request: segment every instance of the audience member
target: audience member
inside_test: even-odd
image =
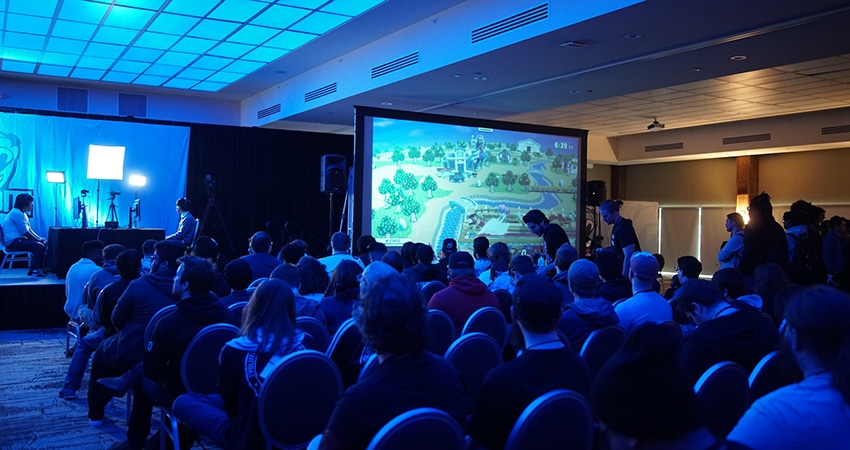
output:
[[[547,264],[555,261],[557,250],[564,244],[570,244],[569,238],[561,226],[550,222],[544,213],[537,209],[532,209],[525,214],[522,218],[528,229],[534,234],[543,238],[543,254],[546,256]]]
[[[403,258],[403,265],[404,269],[414,266],[416,263],[415,246],[416,244],[410,241],[403,243],[400,253]]]
[[[340,262],[345,260],[354,262],[362,268],[366,267],[359,258],[350,255],[350,238],[345,232],[335,232],[332,236],[331,240],[332,254],[329,256],[321,258],[318,261],[325,266],[325,269],[329,277]]]
[[[488,290],[494,292],[497,290],[506,290],[509,292],[513,293],[514,287],[513,280],[510,271],[510,266],[504,261],[499,260],[495,262],[490,269],[491,279],[487,286]]]
[[[142,262],[142,266],[141,270],[143,275],[149,274],[151,271],[151,266],[152,260],[154,253],[154,248],[157,241],[153,239],[148,239],[143,243],[142,248],[143,257]]]
[[[309,316],[315,318],[325,324],[326,320],[323,312],[319,307],[319,302],[314,298],[309,298],[301,295],[298,287],[301,283],[301,279],[299,273],[299,269],[295,266],[286,264],[276,267],[269,278],[279,279],[285,282],[292,287],[295,298],[295,310],[296,316]],[[308,265],[313,266],[317,265],[316,273],[320,273],[327,276],[322,267],[314,258],[307,256],[304,258],[311,258],[316,264],[308,263]]]
[[[514,322],[523,335],[524,351],[517,358],[490,370],[483,383],[470,423],[469,434],[475,443],[491,449],[503,448],[513,425],[527,406],[539,396],[556,389],[569,389],[587,396],[590,384],[590,373],[585,362],[558,338],[556,327],[561,310],[561,292],[545,275],[529,274],[519,281],[514,293],[512,312]],[[609,308],[611,304],[602,300]]]
[[[793,284],[787,276],[785,272],[779,265],[771,263],[765,263],[756,268],[755,272],[753,293],[759,296],[762,300],[762,310],[766,313],[774,317],[777,325],[782,321],[783,316],[775,312],[775,294]]]
[[[847,232],[846,221],[843,217],[837,216],[832,216],[829,221],[829,230],[826,234],[823,240],[823,255],[825,266],[828,276],[828,284],[835,286],[841,286],[845,278],[845,258]]]
[[[385,263],[396,269],[400,275],[403,271],[404,267],[404,260],[400,252],[394,251],[388,251],[381,259],[380,261]]]
[[[359,299],[360,284],[358,278],[363,271],[359,265],[352,261],[341,261],[334,270],[325,297],[318,303],[325,317],[329,334],[333,335],[344,321],[350,318],[354,305]]]
[[[367,249],[368,253],[365,255],[369,258],[362,262],[369,263],[377,261],[381,261],[383,257],[387,254],[388,250],[385,244],[378,242],[373,242]]]
[[[249,263],[242,259],[235,259],[227,264],[224,269],[223,275],[231,289],[230,294],[220,298],[221,303],[228,307],[236,303],[249,300],[252,294],[247,290],[253,279],[252,269]]]
[[[755,269],[763,263],[774,263],[785,269],[788,264],[788,251],[786,238],[782,226],[777,223],[773,216],[773,208],[768,194],[763,192],[750,200],[749,211],[750,219],[744,233],[744,245],[738,269],[747,277],[753,277]]]
[[[623,200],[609,200],[604,201],[600,206],[599,211],[601,217],[606,224],[613,225],[611,236],[611,247],[613,247],[622,265],[621,274],[625,277],[629,277],[629,270],[632,254],[641,250],[640,244],[635,231],[632,221],[621,216],[620,209],[623,204]]]
[[[102,263],[101,267],[92,274],[83,292],[83,303],[80,308],[80,317],[85,324],[87,324],[90,330],[96,330],[100,328],[100,324],[92,320],[92,314],[98,296],[104,287],[120,278],[116,262],[118,255],[125,250],[124,246],[120,244],[111,244],[103,247],[101,259]]]
[[[476,276],[480,276],[485,270],[489,269],[491,262],[488,258],[488,251],[490,246],[490,242],[486,236],[477,236],[473,242],[473,255],[475,259],[475,268]]]
[[[677,295],[677,290],[691,280],[699,279],[699,276],[702,271],[702,263],[695,257],[687,255],[689,256],[682,256],[677,259],[677,264],[676,269],[679,282],[679,286],[675,287],[672,287],[665,292],[665,298],[668,300],[673,300]]]
[[[804,290],[793,299],[785,312],[786,326],[784,330],[784,341],[794,354],[804,374],[804,381],[779,389],[758,399],[743,416],[728,437],[755,450],[783,448],[810,448],[814,449],[843,448],[847,447],[847,431],[850,426],[850,296],[829,286],[814,286]]]
[[[740,213],[735,212],[727,214],[725,223],[726,231],[730,233],[730,238],[722,244],[718,255],[719,269],[732,268],[737,268],[740,262],[743,250],[744,230],[745,226],[743,218]]]
[[[373,236],[367,234],[359,237],[356,242],[356,255],[365,265],[370,261],[369,256],[369,246],[377,242]]]
[[[403,270],[402,274],[406,279],[412,283],[419,283],[437,280],[445,282],[447,277],[442,273],[438,264],[434,264],[434,251],[428,244],[417,244],[415,248],[417,264]]]
[[[442,310],[452,318],[458,337],[470,315],[480,308],[487,306],[499,308],[499,303],[494,294],[488,290],[486,285],[474,276],[474,260],[468,252],[456,252],[449,259],[449,271],[450,281],[448,287],[434,294],[428,304],[428,308]]]
[[[615,304],[615,310],[619,318],[620,324],[629,333],[641,325],[647,323],[659,323],[672,320],[672,310],[666,299],[652,289],[658,270],[658,262],[649,252],[637,252],[632,255],[629,267],[629,277],[632,283],[633,296]]]
[[[46,273],[43,269],[47,246],[47,239],[40,236],[31,228],[27,213],[33,210],[34,197],[26,192],[16,195],[13,207],[6,216],[2,223],[4,246],[10,251],[24,251],[32,253],[32,260],[27,276],[45,277]]]
[[[118,280],[104,287],[97,299],[92,314],[92,321],[100,323],[104,332],[103,338],[105,339],[117,333],[115,326],[112,321],[112,313],[119,299],[132,281],[137,279],[142,275],[141,271],[143,255],[137,250],[133,249],[129,249],[121,252],[116,259],[116,264],[120,277]]]
[[[414,288],[399,275],[389,274],[382,278],[372,279],[362,285],[360,307],[354,310],[354,317],[365,344],[378,353],[378,365],[366,378],[349,387],[337,403],[320,443],[320,449],[365,449],[372,438],[382,426],[401,413],[420,407],[433,407],[447,412],[460,422],[464,422],[465,389],[460,376],[447,360],[425,351],[426,340],[425,309]],[[469,260],[469,272],[475,275],[471,255],[465,253]],[[450,257],[450,267],[457,256],[465,252],[459,252]],[[376,263],[366,268],[367,272],[373,267]]]
[[[615,249],[609,247],[600,249],[596,253],[595,263],[599,271],[601,282],[598,287],[597,296],[605,299],[613,303],[619,300],[631,297],[632,293],[632,285],[630,280],[621,274],[622,264]]]
[[[301,258],[306,254],[304,247],[295,242],[291,242],[283,246],[278,256],[280,260],[287,264],[296,265]]]
[[[447,238],[443,240],[442,246],[440,252],[438,256],[438,263],[442,274],[447,274],[448,268],[448,260],[451,254],[457,251],[457,241],[452,238]]]
[[[488,257],[491,266],[497,261],[503,261],[509,265],[511,260],[511,252],[507,244],[500,242],[495,242],[488,248]],[[491,276],[489,266],[487,269],[481,272],[478,277],[486,286],[492,280]]]
[[[165,240],[174,240],[180,242],[187,248],[192,246],[193,240],[195,236],[196,224],[196,220],[190,212],[192,203],[188,198],[183,197],[177,200],[175,209],[180,216],[178,227],[176,232],[167,236]]]
[[[560,247],[556,253],[555,264],[556,273],[552,279],[562,292],[562,306],[565,306],[573,301],[568,282],[568,271],[571,266],[579,257],[577,250],[570,245],[566,244]]]
[[[324,296],[330,281],[330,278],[323,264],[318,260],[310,256],[305,256],[300,260],[296,266],[299,278],[298,290],[301,296],[317,301],[321,300]]]
[[[264,231],[258,231],[249,240],[249,254],[241,257],[250,264],[252,269],[253,279],[268,278],[273,270],[283,262],[270,254],[273,245],[270,235]]]
[[[580,259],[573,263],[567,273],[569,283],[570,297],[575,300],[566,305],[564,312],[560,316],[558,327],[569,339],[570,345],[574,351],[579,352],[588,336],[595,330],[619,323],[619,319],[611,302],[598,296],[597,286],[599,279],[599,273],[595,263],[585,259]]]
[[[98,240],[84,242],[81,247],[81,251],[82,257],[69,268],[65,280],[65,287],[66,301],[64,307],[64,311],[71,319],[80,320],[81,309],[86,306],[84,299],[84,293],[87,285],[93,274],[97,272],[103,262],[103,255],[104,243]]]
[[[214,270],[215,280],[213,287],[211,291],[220,298],[230,295],[231,287],[223,275],[218,265],[220,256],[218,244],[214,239],[208,236],[199,236],[195,241],[192,251],[194,256],[210,261]]]

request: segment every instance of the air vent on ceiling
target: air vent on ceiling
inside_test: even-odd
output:
[[[389,62],[376,66],[371,69],[371,78],[374,79],[413,65],[418,64],[419,60],[419,52],[415,52],[410,54]]]
[[[88,91],[84,89],[80,89],[59,87],[57,93],[57,110],[61,111],[78,112],[84,113],[88,112]]]
[[[675,143],[664,144],[645,146],[645,152],[652,152],[672,150],[680,150],[684,148],[683,142],[679,142]]]
[[[508,32],[547,18],[549,17],[549,4],[545,3],[512,16],[473,30],[471,34],[471,42],[474,44],[503,34]]]
[[[840,126],[824,127],[820,130],[822,135],[826,135],[846,133],[850,132],[850,125],[844,125]]]
[[[119,116],[143,117],[147,117],[146,110],[146,103],[147,97],[144,95],[118,93],[118,112]]]
[[[262,109],[257,112],[257,119],[261,119],[266,117],[280,112],[281,110],[281,105],[279,102],[278,104]]]
[[[728,145],[746,143],[756,142],[763,141],[767,141],[771,140],[771,133],[763,133],[754,135],[740,136],[724,138],[722,140],[722,145]]]
[[[304,99],[305,103],[337,92],[337,83],[335,82],[330,84],[312,91],[305,93]]]

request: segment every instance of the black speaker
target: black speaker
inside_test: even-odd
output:
[[[586,193],[585,195],[587,206],[599,207],[607,198],[607,190],[605,181],[601,180],[592,180],[586,182]]]
[[[321,175],[320,192],[325,193],[342,193],[346,192],[348,177],[346,157],[342,155],[324,155],[321,159]]]

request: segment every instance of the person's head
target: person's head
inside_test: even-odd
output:
[[[745,279],[742,273],[737,268],[725,268],[714,273],[711,280],[724,294],[729,299],[737,299],[737,298],[747,294],[747,287]]]
[[[125,250],[124,246],[120,244],[110,244],[103,247],[102,254],[102,260],[105,262],[114,262],[119,254]]]
[[[283,247],[279,253],[279,258],[287,264],[293,265],[297,264],[300,259],[305,255],[305,251],[303,247],[293,242],[290,242]]]
[[[426,309],[413,286],[394,270],[385,276],[371,279],[361,285],[361,300],[352,313],[363,338],[363,343],[383,355],[404,355],[423,351],[427,341],[427,330],[425,320]]]
[[[102,241],[98,240],[91,240],[83,243],[81,247],[81,254],[83,258],[89,259],[93,261],[99,265],[103,263],[103,253],[105,245]]]
[[[186,247],[181,242],[174,240],[164,240],[156,243],[154,247],[154,254],[151,263],[151,272],[153,273],[165,269],[177,270],[177,260],[185,254]]]
[[[142,252],[145,258],[150,258],[154,253],[155,245],[157,241],[153,239],[149,239],[143,242],[142,248]]]
[[[733,212],[726,215],[726,230],[731,233],[739,230],[743,230],[745,225],[741,213]]]
[[[796,201],[790,205],[790,211],[800,211],[805,213],[805,225],[818,224],[823,221],[825,212],[823,208],[818,207],[807,201],[801,199]]]
[[[252,235],[252,236],[249,240],[249,246],[253,253],[269,253],[272,248],[272,240],[270,236],[267,232],[263,231],[259,231]]]
[[[327,289],[330,280],[324,265],[316,259],[310,256],[303,256],[296,266],[298,271],[300,283],[299,288],[299,292],[304,295],[319,293],[324,293]]]
[[[116,258],[116,264],[120,277],[124,279],[134,279],[139,277],[141,266],[142,255],[138,250],[132,249],[121,251]]]
[[[231,261],[225,265],[223,273],[224,278],[232,290],[239,291],[247,289],[253,280],[253,276],[252,269],[249,263],[243,259],[238,258]]]
[[[215,272],[211,262],[205,259],[194,256],[185,256],[178,259],[179,266],[175,275],[172,289],[172,293],[176,296],[185,298],[187,293],[192,296],[202,295],[207,293],[211,290],[215,283]]]
[[[356,243],[358,255],[366,253],[368,250],[369,246],[376,242],[376,240],[373,236],[369,235],[362,235],[357,239]]]
[[[550,221],[539,209],[532,209],[525,214],[522,218],[523,221],[532,233],[538,236],[542,236],[545,231],[546,226]]]
[[[187,198],[184,197],[179,199],[176,202],[176,210],[177,212],[182,214],[184,212],[190,212],[192,204],[192,202]]]
[[[846,233],[846,218],[839,216],[832,216],[829,220],[828,224],[830,229],[836,229],[838,233]]]
[[[276,267],[271,273],[269,278],[282,280],[292,287],[297,289],[300,283],[300,280],[298,270],[295,265],[281,264]]]
[[[218,245],[214,239],[208,236],[199,236],[195,242],[192,252],[193,255],[203,259],[207,259],[214,263],[216,262],[219,256]]]
[[[510,265],[510,270],[513,276],[518,279],[536,271],[536,267],[530,256],[526,255],[517,255],[512,258]]]
[[[681,282],[698,278],[702,270],[702,264],[696,257],[687,255],[689,256],[682,256],[677,259],[677,271]]]
[[[710,281],[698,279],[694,279],[682,285],[677,294],[678,299],[677,308],[683,313],[688,316],[698,325],[705,321],[713,319],[721,305],[729,305],[725,297],[719,287]]]
[[[433,248],[429,245],[425,244],[421,244],[416,246],[416,260],[418,264],[425,264],[427,265],[432,263],[434,259],[434,252]]]
[[[335,232],[332,236],[331,241],[331,245],[334,252],[348,252],[350,245],[350,238],[346,233],[342,232]]]
[[[452,254],[449,259],[448,267],[449,271],[448,271],[451,278],[455,278],[465,276],[475,276],[474,260],[468,252],[460,251]]]
[[[620,210],[622,205],[624,204],[622,200],[614,200],[608,199],[601,203],[599,210],[600,217],[603,219],[606,224],[614,224],[620,217]]]
[[[477,259],[487,259],[487,252],[490,246],[489,239],[485,236],[479,236],[474,239],[473,244],[474,257]]]
[[[577,299],[582,298],[588,299],[594,297],[600,280],[597,265],[586,259],[579,259],[572,264],[569,269],[567,275],[569,289]]]
[[[832,287],[821,285],[816,285],[803,290],[795,296],[785,310],[786,326],[784,332],[784,337],[799,360],[803,358],[813,358],[813,364],[832,373],[831,385],[841,393],[845,403],[850,403],[850,296]]]
[[[514,319],[524,331],[537,334],[543,334],[555,331],[561,313],[562,295],[560,290],[546,275],[528,274],[520,279],[517,284],[512,297],[512,314]]]
[[[751,219],[765,219],[772,216],[773,211],[773,207],[771,203],[771,197],[765,192],[762,193],[752,198],[748,208]]]
[[[504,261],[509,263],[511,258],[511,253],[509,248],[506,243],[500,242],[496,242],[491,245],[488,250],[488,259],[493,262],[500,260]]]
[[[381,259],[380,261],[372,261],[375,262],[382,262],[390,266],[396,270],[400,273],[404,270],[404,261],[402,255],[397,251],[388,251]]]
[[[415,264],[416,260],[415,259],[415,252],[414,248],[416,244],[410,241],[408,241],[403,244],[400,252],[406,262]],[[414,253],[410,253],[413,249]]]
[[[800,210],[790,210],[783,213],[783,226],[786,230],[793,227],[798,226],[807,225],[810,221],[808,214],[804,211]]]
[[[702,427],[699,406],[691,383],[687,378],[680,364],[681,342],[680,332],[672,327],[650,324],[639,327],[629,335],[623,345],[602,367],[594,378],[588,399],[596,416],[609,437],[612,450],[617,450],[630,447],[621,445],[630,440],[633,448],[642,448],[642,443],[648,441],[672,442]]]
[[[443,258],[447,258],[453,253],[457,250],[457,241],[452,238],[447,238],[443,240],[441,251],[443,255]]]
[[[666,261],[663,255],[659,253],[656,253],[652,255],[655,257],[659,267],[659,272],[662,271],[665,265]]]
[[[779,265],[772,263],[764,263],[756,267],[754,274],[754,293],[759,295],[763,294],[769,290],[789,285],[791,282],[784,270]]]
[[[595,263],[599,271],[600,275],[604,281],[612,281],[621,277],[622,273],[622,263],[616,250],[612,247],[607,247],[599,250],[596,254]]]
[[[641,251],[633,253],[630,260],[629,277],[633,284],[643,285],[647,284],[651,285],[655,280],[658,274],[658,263],[654,256],[650,253]]]
[[[556,253],[555,264],[556,270],[559,272],[563,272],[569,270],[570,266],[579,258],[578,251],[574,247],[567,243],[565,243],[559,247]]]
[[[343,260],[336,267],[332,273],[326,296],[337,295],[344,294],[351,290],[359,288],[358,276],[364,271],[355,261]]]
[[[291,348],[295,331],[295,302],[292,286],[279,279],[272,278],[261,283],[253,293],[243,312],[242,325],[242,334],[250,340],[259,344],[260,349],[267,352],[279,349],[286,343],[283,353],[288,352]]]
[[[14,208],[18,209],[24,212],[27,212],[31,210],[33,205],[34,199],[32,195],[25,193],[21,193],[16,196],[14,203]]]
[[[374,242],[369,245],[367,249],[368,253],[369,261],[364,261],[364,263],[377,261],[381,261],[383,257],[387,254],[387,248],[385,244],[378,242]]]

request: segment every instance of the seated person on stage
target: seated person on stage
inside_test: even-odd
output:
[[[262,278],[268,278],[273,270],[283,262],[270,254],[273,244],[271,237],[266,231],[258,231],[249,240],[249,254],[241,257],[251,265],[254,280]]]
[[[28,274],[42,277],[46,274],[43,269],[47,245],[47,239],[41,237],[32,230],[26,213],[32,211],[34,199],[31,195],[24,193],[16,195],[14,206],[6,216],[2,223],[2,228],[5,248],[10,251],[26,251],[32,253],[32,262]]]
[[[93,274],[99,271],[102,263],[103,265],[103,256],[104,242],[97,240],[84,242],[81,248],[82,257],[70,267],[66,275],[65,285],[66,301],[64,307],[65,313],[72,319],[80,321],[80,311],[86,304],[83,297],[87,286]]]
[[[220,298],[221,302],[228,307],[233,304],[244,301],[248,301],[252,294],[247,290],[253,279],[250,263],[241,259],[236,259],[231,261],[225,266],[223,276],[231,288],[230,294]]]
[[[430,407],[445,411],[462,423],[464,419],[465,389],[461,377],[448,361],[425,350],[427,332],[425,320],[426,310],[413,286],[399,275],[391,274],[370,280],[361,285],[361,306],[355,309],[354,317],[365,344],[378,353],[378,365],[366,378],[349,387],[337,403],[320,443],[320,449],[365,449],[373,437],[385,424],[398,415],[415,408]],[[470,272],[475,274],[469,254]]]
[[[729,438],[755,449],[830,449],[847,448],[850,425],[850,296],[836,289],[821,285],[805,289],[793,298],[785,311],[784,345],[790,348],[803,372],[803,381],[779,389],[756,400],[729,435]]]
[[[337,232],[333,234],[331,241],[332,251],[332,255],[318,259],[323,264],[329,277],[340,262],[345,260],[352,261],[358,264],[361,268],[365,267],[363,263],[360,259],[349,254],[350,248],[350,237],[345,233],[341,232]]]
[[[598,296],[597,289],[599,278],[599,273],[595,264],[587,259],[580,259],[572,264],[568,272],[569,288],[574,301],[567,305],[558,322],[558,328],[568,337],[573,350],[579,352],[588,336],[595,330],[619,323],[619,319],[611,303],[607,300]]]
[[[221,351],[217,394],[188,393],[178,396],[173,405],[174,413],[181,421],[194,430],[211,438],[214,444],[220,447],[232,449],[265,449],[266,443],[259,426],[257,407],[261,385],[283,358],[294,351],[303,349],[301,342],[305,335],[296,328],[293,288],[281,280],[271,279],[260,284],[245,307],[241,336],[228,342]],[[244,369],[250,364],[257,368],[252,373]]]
[[[558,338],[556,325],[561,314],[561,291],[544,275],[528,274],[519,281],[513,296],[512,316],[517,326],[512,328],[521,332],[524,351],[515,359],[490,370],[484,381],[474,409],[469,429],[470,436],[477,445],[490,449],[503,449],[514,424],[527,406],[539,396],[556,389],[569,389],[586,396],[590,387],[590,372],[585,362]]]
[[[196,240],[192,252],[193,255],[211,262],[215,272],[215,282],[211,291],[220,298],[224,297],[230,294],[231,288],[219,268],[218,263],[220,255],[217,242],[212,238],[208,236],[199,236]]]
[[[184,197],[177,200],[176,205],[176,210],[180,217],[177,230],[174,234],[167,236],[165,240],[175,240],[181,242],[184,246],[189,247],[191,246],[193,241],[196,227],[196,220],[192,215],[190,211],[192,203],[189,199]]]
[[[327,296],[319,302],[319,306],[323,312],[326,319],[329,334],[333,335],[344,321],[350,318],[354,305],[359,299],[359,290],[360,284],[357,277],[364,271],[359,265],[352,261],[341,261],[334,270],[327,292]]]

